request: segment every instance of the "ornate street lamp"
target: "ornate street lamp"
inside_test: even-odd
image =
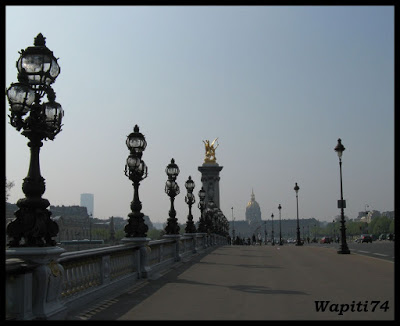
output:
[[[273,225],[274,227],[273,220],[274,216],[272,212],[271,216],[272,220],[272,243],[271,243],[273,247],[275,245],[274,236],[274,230]]]
[[[206,193],[203,187],[199,190],[198,197],[199,195],[199,202],[198,207],[200,210],[201,214],[199,220],[198,231],[201,232],[205,233],[207,231],[206,228],[205,218],[203,213],[204,211],[205,205],[205,201]]]
[[[141,158],[144,150],[146,149],[147,143],[143,134],[139,132],[139,127],[135,125],[133,132],[128,135],[126,140],[126,144],[130,152],[130,154],[126,161],[125,170],[125,174],[132,182],[134,189],[134,196],[130,207],[132,212],[127,215],[129,216],[128,223],[124,229],[127,238],[133,237],[138,238],[136,237],[145,238],[147,235],[148,227],[144,221],[144,215],[141,211],[142,205],[139,199],[139,186],[141,181],[147,177],[148,171],[146,164]]]
[[[281,226],[281,208],[282,208],[280,204],[279,204],[278,208],[279,212],[279,222],[280,232],[279,230],[280,234],[280,239],[279,241],[280,245],[283,245],[282,239]]]
[[[52,52],[45,45],[45,39],[42,34],[38,34],[34,41],[34,45],[21,51],[16,65],[18,70],[18,83],[12,83],[6,92],[11,111],[10,124],[18,130],[22,130],[21,134],[29,139],[28,145],[30,149],[30,162],[28,174],[23,183],[22,189],[27,198],[19,199],[16,204],[19,208],[15,213],[16,219],[7,225],[7,234],[11,239],[8,245],[12,247],[32,247],[55,246],[57,242],[51,238],[58,236],[59,229],[58,224],[50,218],[51,213],[47,208],[50,204],[48,200],[41,197],[45,191],[45,179],[41,176],[39,158],[40,148],[43,144],[42,140],[54,140],[55,136],[61,131],[63,112],[61,105],[55,101],[56,97],[54,91],[50,85],[54,83],[60,72],[60,68]],[[40,103],[44,95],[47,95],[48,102]]]
[[[296,193],[297,212],[297,239],[296,246],[301,246],[302,244],[300,237],[299,217],[298,212],[298,190],[300,189],[297,183],[295,183],[295,185],[294,189]]]
[[[167,235],[175,235],[179,234],[180,227],[177,222],[176,216],[176,212],[174,208],[174,201],[175,197],[181,192],[177,183],[176,184],[176,179],[180,171],[178,166],[175,163],[174,159],[172,157],[171,162],[167,167],[165,171],[168,176],[168,180],[166,182],[165,190],[166,194],[170,197],[171,205],[169,212],[169,216],[166,227],[165,226],[165,231]]]
[[[193,180],[192,180],[190,175],[187,181],[186,180],[185,186],[187,190],[187,194],[185,197],[185,202],[188,204],[189,208],[188,220],[186,224],[186,228],[185,229],[186,233],[196,233],[196,228],[193,221],[193,217],[191,211],[192,204],[195,203],[195,197],[193,194],[193,189],[195,188],[195,184]]]
[[[343,152],[345,149],[341,142],[341,140],[339,137],[338,142],[338,143],[334,150],[336,151],[339,158],[340,174],[340,184],[341,196],[341,200],[338,201],[338,206],[341,210],[341,229],[340,227],[341,235],[341,243],[340,250],[336,253],[341,254],[350,254],[350,251],[347,245],[346,238],[346,231],[344,215],[344,208],[346,207],[346,203],[343,199],[342,175],[342,161],[341,159]]]

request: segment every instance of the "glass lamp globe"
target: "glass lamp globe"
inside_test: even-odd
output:
[[[7,92],[7,96],[10,106],[10,110],[15,113],[19,113],[23,114],[27,113],[30,109],[32,105],[35,100],[35,92],[28,86],[22,83],[12,83],[10,87],[8,88]]]
[[[29,84],[33,86],[43,86],[52,84],[60,73],[60,68],[55,57],[54,58],[53,52],[48,49],[45,45],[45,38],[40,32],[34,40],[34,46],[29,47],[21,51],[21,55],[17,63],[17,68],[20,73],[24,72],[27,75]]]

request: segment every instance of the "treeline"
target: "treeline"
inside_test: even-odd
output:
[[[350,220],[346,220],[345,226],[346,228],[346,235],[351,237],[358,236],[361,234],[371,234],[378,238],[380,234],[386,234],[395,232],[394,219],[386,216],[381,216],[373,219],[370,223]],[[340,229],[341,225],[339,217],[333,222],[329,223],[324,227],[320,227],[314,230],[318,236],[331,236],[340,235]]]
[[[109,243],[110,241],[110,231],[107,229],[96,229],[92,230],[92,238],[95,239],[102,239],[106,242],[104,243]],[[152,239],[153,240],[157,240],[162,239],[162,236],[166,233],[164,232],[166,231],[153,228],[149,228],[147,232],[147,237]],[[114,236],[116,243],[120,240],[125,237],[125,231],[122,229],[117,229]],[[178,222],[178,224],[180,228],[180,234],[184,234],[185,232],[186,224],[179,224]]]

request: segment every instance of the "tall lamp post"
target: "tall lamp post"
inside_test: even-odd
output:
[[[267,245],[267,228],[266,227],[267,221],[264,221],[264,225],[265,227],[264,231],[265,239],[265,245]]]
[[[278,208],[279,212],[279,219],[280,223],[279,221],[280,233],[279,231],[280,237],[279,244],[282,245],[283,245],[282,239],[281,228],[281,208],[282,208],[280,204],[279,204]]]
[[[201,215],[200,215],[198,227],[198,231],[203,233],[206,232],[206,227],[205,220],[203,212],[205,207],[205,201],[206,193],[203,187],[199,190],[198,197],[199,195],[199,202],[198,207],[200,210]]]
[[[235,233],[234,222],[233,207],[231,208],[232,210],[232,244],[236,244],[234,243],[235,241]]]
[[[132,182],[134,189],[134,196],[130,206],[132,212],[127,215],[129,216],[128,223],[124,229],[127,238],[145,238],[147,235],[148,226],[144,223],[144,215],[141,211],[142,205],[139,199],[139,186],[141,181],[146,178],[148,173],[146,164],[141,158],[144,150],[146,149],[147,143],[143,134],[139,132],[139,127],[135,125],[133,132],[127,136],[126,143],[130,153],[126,161],[125,170],[125,174]]]
[[[314,225],[314,238],[315,242],[317,242],[316,237],[317,232],[316,225],[315,223]]]
[[[21,51],[16,65],[18,70],[18,83],[12,83],[6,92],[11,111],[10,124],[18,130],[24,130],[20,133],[29,139],[28,145],[30,149],[30,163],[27,177],[23,181],[22,189],[26,197],[17,201],[18,209],[15,213],[16,219],[7,225],[7,234],[10,238],[9,247],[34,247],[55,246],[57,242],[51,238],[58,236],[59,229],[58,224],[50,218],[51,212],[46,208],[51,205],[48,200],[41,197],[45,191],[45,180],[40,174],[39,152],[43,144],[42,140],[54,140],[55,136],[61,131],[63,112],[61,105],[55,101],[56,97],[54,91],[50,85],[54,83],[60,72],[60,68],[52,52],[45,45],[45,37],[39,33],[34,40],[34,45]],[[44,95],[47,95],[48,102],[40,103]]]
[[[271,243],[273,247],[275,245],[274,234],[274,230],[273,225],[274,227],[273,220],[274,217],[273,212],[271,216],[272,220],[272,239]]]
[[[193,216],[191,210],[193,203],[195,203],[195,198],[193,194],[193,191],[195,187],[195,183],[194,182],[191,178],[191,176],[190,175],[187,181],[186,180],[185,186],[187,190],[187,194],[185,197],[185,202],[188,204],[189,208],[188,220],[187,221],[185,231],[187,233],[196,233],[196,228],[193,221]]]
[[[341,140],[339,137],[338,142],[338,143],[334,150],[336,151],[339,158],[340,174],[340,183],[341,199],[338,203],[338,208],[342,209],[341,210],[341,229],[340,227],[341,235],[341,243],[340,248],[337,253],[340,254],[350,254],[350,251],[347,245],[346,238],[346,231],[344,215],[344,208],[346,207],[346,203],[343,199],[342,175],[342,161],[341,159],[343,152],[345,149],[341,142]]]
[[[295,183],[295,185],[294,189],[296,193],[297,212],[297,239],[296,246],[301,246],[302,244],[300,237],[300,229],[299,222],[298,205],[298,192],[300,188],[299,187],[297,183]]]
[[[170,205],[169,216],[165,229],[166,235],[178,235],[180,228],[177,222],[176,216],[176,212],[174,208],[174,200],[176,196],[181,192],[177,183],[176,184],[176,179],[180,171],[178,166],[175,163],[174,159],[172,157],[171,163],[167,166],[165,171],[168,176],[168,180],[166,182],[165,190],[166,194],[170,197],[171,207]]]
[[[89,221],[89,235],[90,243],[91,245],[92,237],[92,232],[91,225],[92,225],[91,221],[92,213],[88,215]]]

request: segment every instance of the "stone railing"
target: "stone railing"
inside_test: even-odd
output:
[[[197,233],[180,236],[166,237],[161,240],[135,242],[131,241],[118,245],[102,248],[91,249],[73,252],[66,252],[61,248],[14,248],[6,250],[6,320],[63,319],[69,311],[103,298],[116,296],[135,284],[138,279],[152,277],[162,270],[166,270],[183,259],[190,260],[194,254],[228,243],[226,238],[216,235],[208,235],[204,233]]]

